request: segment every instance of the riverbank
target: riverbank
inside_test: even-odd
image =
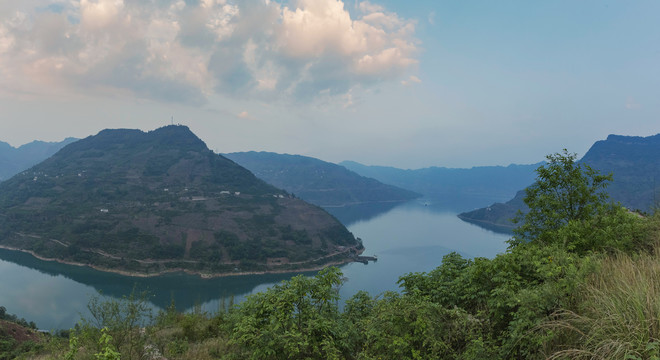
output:
[[[26,253],[40,260],[81,267],[87,267],[98,271],[116,274],[129,277],[148,278],[177,273],[184,273],[189,275],[198,276],[203,279],[210,279],[223,277],[255,275],[296,273],[318,271],[330,266],[337,266],[347,264],[355,261],[355,259],[347,255],[344,259],[329,261],[326,263],[312,265],[307,267],[303,266],[299,268],[276,269],[245,271],[236,271],[217,273],[212,273],[181,268],[174,268],[146,273],[103,267],[95,265],[75,262],[60,259],[43,257],[30,250],[21,249],[2,245],[0,245],[1,249]],[[365,248],[350,247],[340,252],[331,254],[323,257],[306,261],[305,263],[318,261],[324,259],[328,259],[352,252],[357,255],[361,255]],[[283,266],[292,264],[283,264]],[[301,265],[304,263],[296,263]]]
[[[474,219],[460,214],[456,216],[463,221],[470,223],[491,231],[501,234],[508,234],[508,235],[512,234],[515,227],[513,224],[509,225],[498,223],[493,222],[486,220],[482,220]]]

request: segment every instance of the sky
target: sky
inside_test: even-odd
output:
[[[333,163],[351,159],[364,164],[414,168],[433,166],[462,167],[535,163],[565,148],[582,156],[593,143],[610,134],[648,136],[660,133],[660,1],[558,0],[551,1],[429,0],[404,1],[306,0],[0,0],[0,140],[18,146],[34,140],[60,141],[67,137],[85,138],[107,128],[135,128],[147,131],[173,123],[186,125],[215,152],[266,151],[313,156]]]

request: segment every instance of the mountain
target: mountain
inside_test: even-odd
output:
[[[528,208],[524,202],[525,192],[526,191],[522,190],[517,192],[514,198],[504,203],[495,203],[490,206],[458,214],[458,217],[464,221],[472,223],[493,231],[503,233],[511,233],[516,225],[511,221],[517,214],[518,210],[525,212]]]
[[[373,179],[361,176],[341,166],[314,158],[297,155],[280,154],[268,152],[238,152],[223,155],[248,169],[261,179],[275,186],[283,189],[311,203],[325,207],[335,207],[359,204],[408,201],[422,195],[387,184],[385,184]]]
[[[48,158],[65,146],[79,139],[74,138],[68,138],[60,142],[51,142],[35,141],[15,148],[6,143],[0,141],[0,181],[5,180],[18,173]]]
[[[658,205],[658,186],[660,186],[660,134],[652,136],[644,137],[609,135],[606,140],[597,141],[584,156],[581,161],[606,174],[613,173],[613,181],[607,190],[611,197],[627,208],[645,211],[650,211]]]
[[[534,170],[541,164],[526,165],[490,166],[467,168],[454,168],[434,167],[412,170],[405,170],[392,167],[374,166],[368,166],[350,161],[343,161],[341,165],[363,176],[371,177],[379,181],[415,191],[429,197],[453,204],[456,210],[463,211],[486,205],[495,201],[504,201],[511,198],[519,189],[529,185],[535,180]]]
[[[652,211],[657,205],[660,200],[658,193],[658,186],[660,186],[660,134],[652,136],[644,137],[609,135],[606,140],[597,141],[579,161],[588,165],[604,174],[613,173],[613,181],[606,189],[612,200],[619,202],[627,208],[645,211]],[[514,225],[509,221],[519,209],[525,210],[523,199],[525,195],[524,191],[520,191],[513,199],[505,203],[497,203],[488,207],[460,214],[459,217],[464,220],[480,224],[494,225],[500,227],[512,229]]]
[[[0,184],[0,245],[32,252],[37,256],[90,265],[106,270],[150,274],[177,269],[213,274],[255,271],[276,271],[317,268],[330,263],[345,262],[362,248],[351,233],[328,213],[262,181],[247,170],[225,157],[215,154],[185,126],[169,126],[146,133],[138,130],[104,130],[96,135],[67,145],[50,158]]]

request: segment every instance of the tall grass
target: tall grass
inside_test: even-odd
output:
[[[618,253],[603,258],[597,271],[587,279],[582,291],[582,300],[574,311],[565,310],[555,315],[555,320],[548,322],[545,327],[558,334],[560,344],[556,343],[551,359],[620,359],[624,360],[649,359],[660,359],[660,242],[651,253],[629,254]]]

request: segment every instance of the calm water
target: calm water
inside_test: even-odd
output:
[[[133,288],[150,291],[154,308],[165,308],[173,298],[179,309],[185,311],[198,304],[206,311],[215,312],[231,295],[237,303],[249,294],[261,291],[276,283],[294,276],[293,274],[229,277],[206,280],[183,274],[175,274],[152,278],[134,278],[105,273],[86,268],[41,261],[26,254],[0,249],[0,305],[5,306],[9,312],[34,322],[42,329],[70,328],[77,322],[81,313],[86,316],[86,305],[90,297],[100,292],[106,296],[120,297],[129,294]],[[342,270],[348,279],[340,291],[342,298],[346,299],[362,289],[376,295],[384,291],[398,289],[396,282],[401,275],[411,272],[429,271],[438,266],[445,254],[455,250],[467,257],[491,257],[505,250],[507,235],[497,234],[462,221],[456,217],[457,207],[425,200],[419,200],[394,207],[390,204],[382,208],[380,213],[372,208],[363,212],[358,209],[339,209],[331,211],[345,223],[354,235],[361,238],[366,248],[365,255],[378,255],[378,262],[366,264],[354,263],[343,266]]]

